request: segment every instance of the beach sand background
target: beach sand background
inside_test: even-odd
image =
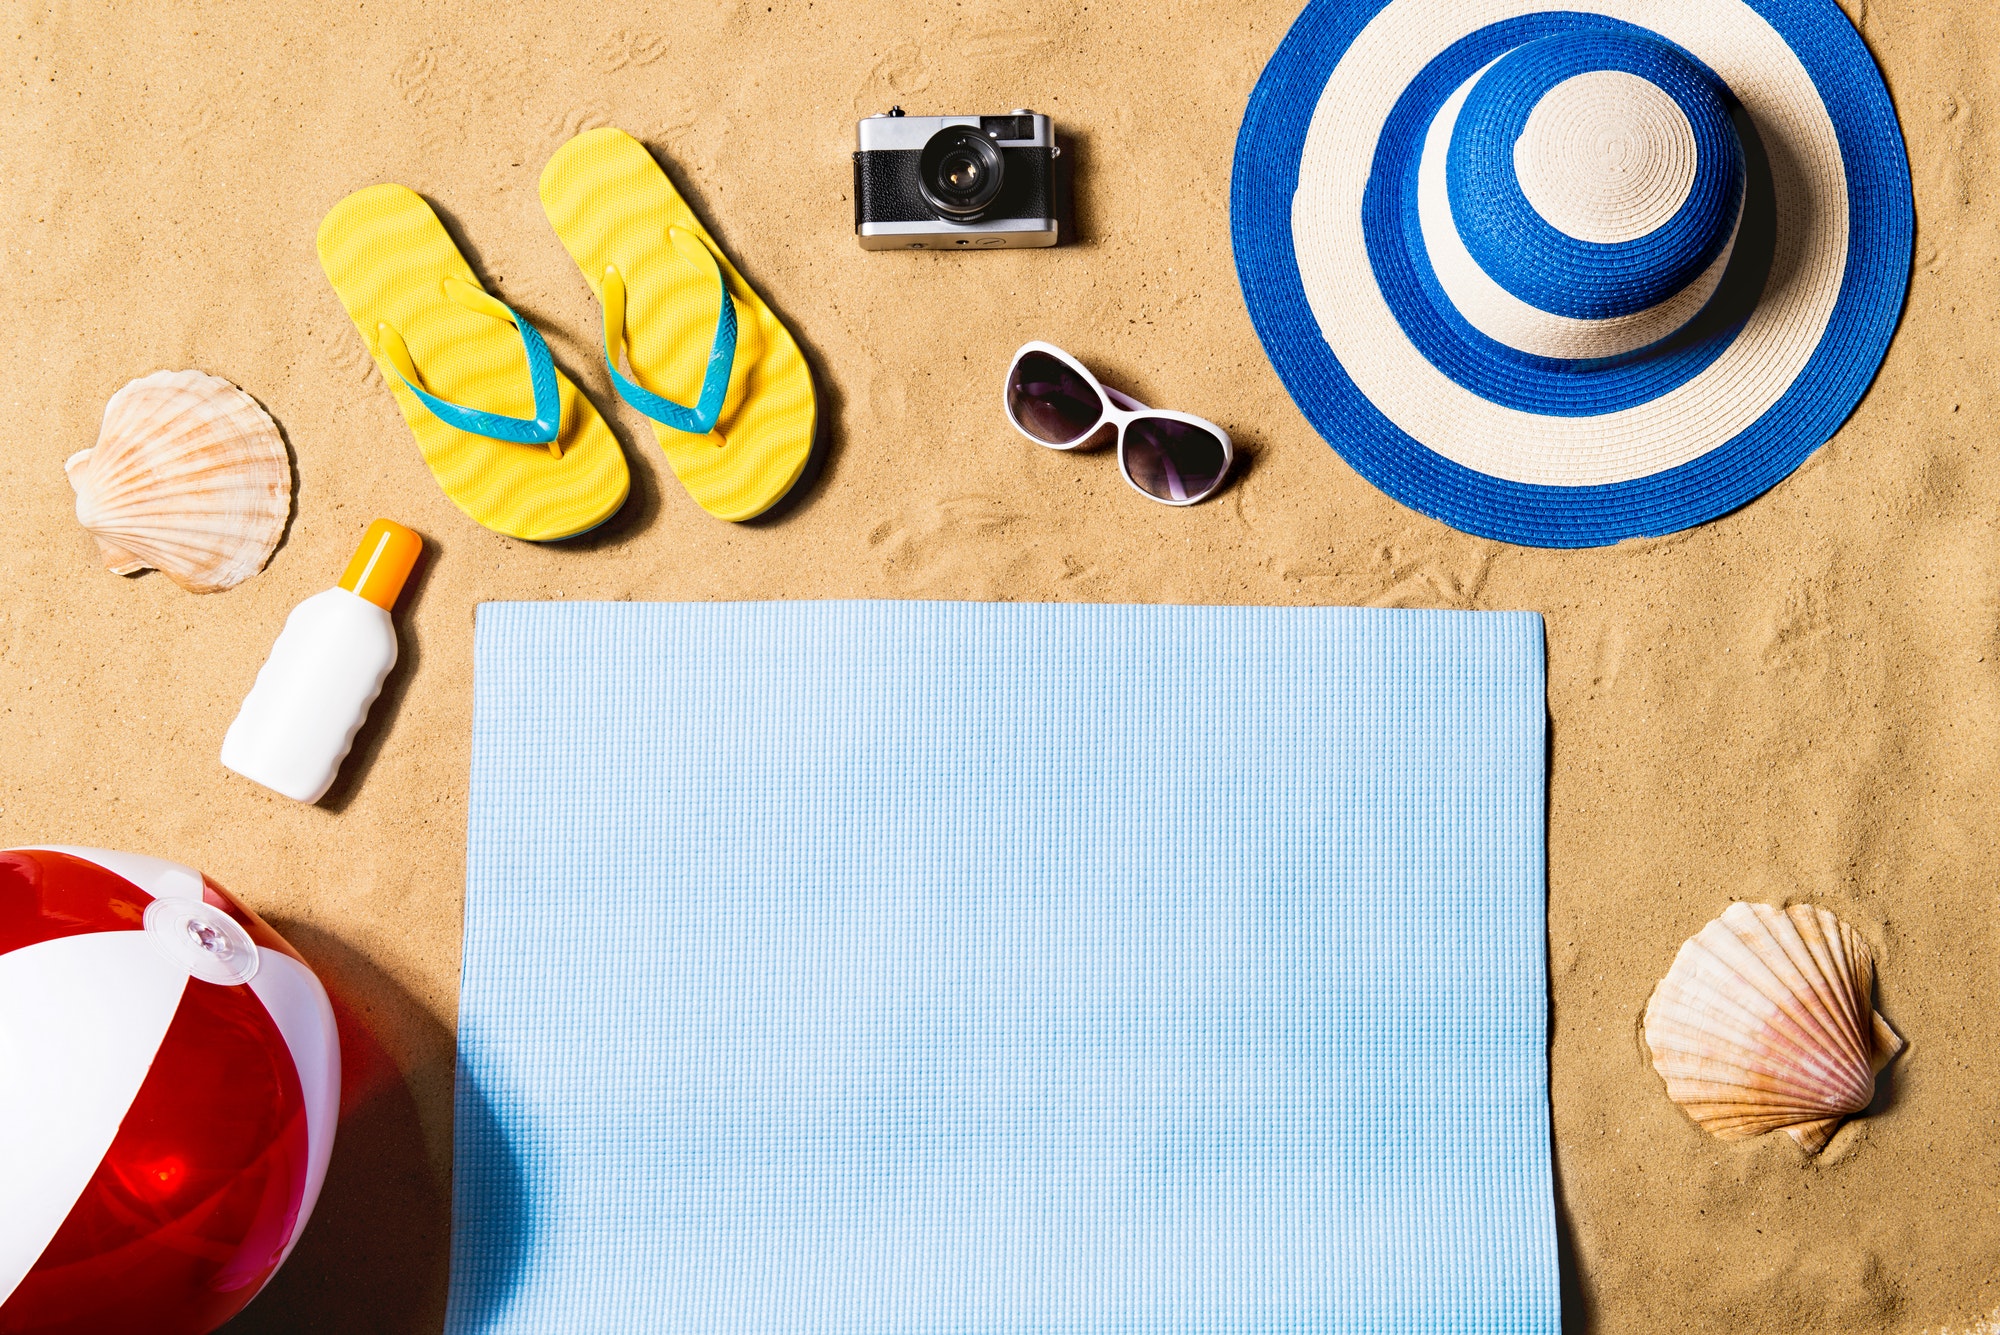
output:
[[[0,129],[1,538],[10,558],[0,597],[0,840],[128,847],[200,866],[277,924],[348,1001],[351,1112],[316,1221],[287,1268],[232,1332],[435,1332],[443,1312],[474,607],[486,599],[966,598],[1525,608],[1547,615],[1552,746],[1549,894],[1554,1130],[1569,1326],[1598,1332],[1967,1332],[2000,1329],[2000,943],[1992,805],[2000,768],[2000,639],[1995,638],[2000,452],[1992,437],[2000,11],[1981,0],[1847,0],[1889,80],[1911,149],[1919,223],[1910,307],[1879,380],[1845,430],[1767,497],[1697,531],[1585,553],[1525,550],[1461,535],[1385,499],[1310,430],[1266,362],[1241,301],[1228,243],[1228,176],[1240,110],[1298,1],[703,0],[693,5],[8,3]],[[542,217],[535,181],[550,153],[578,130],[610,123],[648,143],[736,262],[795,328],[814,362],[831,448],[816,487],[779,520],[737,528],[705,517],[679,488],[641,419],[608,391],[590,292]],[[619,519],[581,542],[534,548],[474,526],[441,495],[315,259],[316,222],[347,191],[401,181],[434,201],[488,287],[532,317],[626,445],[636,490]],[[1877,1108],[1810,1160],[1782,1136],[1725,1145],[1698,1131],[1666,1100],[1637,1034],[1646,998],[1681,942],[1735,898],[1823,903],[1860,926],[1878,951],[1881,1009],[1910,1043]],[[196,598],[159,575],[111,576],[74,520],[63,459],[93,441],[106,397],[136,375],[191,365],[231,378],[269,406],[296,457],[296,518],[266,573],[232,592]],[[336,579],[367,520],[385,514],[423,532],[430,555],[401,613],[404,659],[329,800],[297,806],[220,769],[218,743],[290,608]],[[1076,166],[1078,240],[1055,252],[864,255],[850,233],[853,122],[894,102],[920,113],[1036,108],[1058,118]],[[1249,466],[1218,501],[1183,512],[1128,490],[1109,454],[1065,455],[1029,446],[1001,418],[997,383],[1014,347],[1048,338],[1146,401],[1214,417],[1239,441]]]

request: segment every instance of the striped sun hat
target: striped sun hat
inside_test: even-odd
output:
[[[1265,69],[1240,128],[1232,187],[1232,234],[1245,299],[1268,353],[1300,409],[1351,465],[1394,498],[1466,532],[1536,546],[1590,546],[1680,530],[1743,505],[1785,477],[1845,421],[1874,377],[1899,317],[1909,274],[1913,219],[1908,163],[1889,95],[1862,41],[1832,0],[1586,0],[1558,10],[1531,0],[1312,0]]]

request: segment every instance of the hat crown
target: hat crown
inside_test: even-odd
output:
[[[1694,186],[1699,153],[1691,125],[1672,98],[1657,85],[1621,70],[1598,70],[1576,75],[1555,86],[1535,105],[1513,150],[1513,172],[1531,208],[1560,232],[1579,240],[1614,246],[1636,240],[1668,223],[1685,203]]]
[[[1487,66],[1470,82],[1451,128],[1444,172],[1451,225],[1469,256],[1500,288],[1529,307],[1570,320],[1620,320],[1661,306],[1716,272],[1735,233],[1744,192],[1744,159],[1727,91],[1705,67],[1667,43],[1603,32],[1575,32],[1526,43]]]

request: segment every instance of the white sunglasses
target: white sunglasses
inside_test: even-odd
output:
[[[1117,390],[1104,386],[1077,359],[1050,344],[1033,340],[1016,351],[1003,387],[1003,403],[1011,424],[1030,440],[1053,449],[1072,450],[1116,441],[1119,467],[1127,482],[1148,498],[1170,505],[1192,505],[1212,495],[1220,487],[1233,462],[1233,447],[1227,433],[1209,421],[1186,414],[1149,408]]]

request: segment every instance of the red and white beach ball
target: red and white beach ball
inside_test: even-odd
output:
[[[333,1011],[319,981],[283,938],[196,870],[154,858],[79,847],[0,851],[0,1335],[206,1335],[241,1310],[275,1273],[304,1228],[325,1177],[339,1102],[340,1058]]]

